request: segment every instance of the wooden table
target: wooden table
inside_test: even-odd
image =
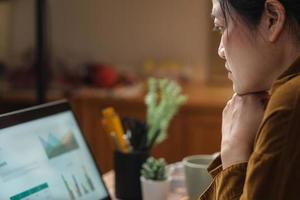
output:
[[[113,200],[117,200],[116,196],[115,198],[114,185],[114,171],[112,170],[103,175],[104,181],[106,185]],[[188,200],[188,198],[186,196],[186,192],[185,188],[178,188],[174,191],[170,191],[169,195],[168,196],[167,200]]]

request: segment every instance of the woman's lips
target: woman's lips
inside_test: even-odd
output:
[[[231,79],[232,75],[232,74],[229,70],[228,72],[228,79],[232,80],[232,77]]]
[[[232,72],[230,71],[228,66],[226,62],[225,65],[225,67],[228,73],[228,79],[232,80]]]
[[[225,66],[226,70],[231,73],[231,71],[228,66],[226,62]]]

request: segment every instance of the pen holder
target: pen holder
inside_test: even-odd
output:
[[[114,154],[114,158],[115,180],[115,191],[116,197],[121,199],[128,200],[141,200],[142,198],[140,178],[140,173],[142,165],[147,159],[149,157],[149,153],[147,152],[137,152],[123,153],[115,150]]]

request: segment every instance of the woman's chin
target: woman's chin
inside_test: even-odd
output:
[[[246,89],[242,89],[238,88],[233,85],[233,90],[235,94],[236,92],[236,94],[241,96],[244,95],[263,92],[267,92],[270,90],[266,88],[256,88]]]

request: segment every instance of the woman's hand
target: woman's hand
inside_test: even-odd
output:
[[[243,162],[247,162],[252,152],[254,140],[259,127],[262,120],[268,94],[267,92],[262,92],[258,93],[248,94],[241,96],[234,94],[231,100],[229,100],[226,106],[223,111],[222,130],[221,155],[223,168],[224,169],[234,164]]]

